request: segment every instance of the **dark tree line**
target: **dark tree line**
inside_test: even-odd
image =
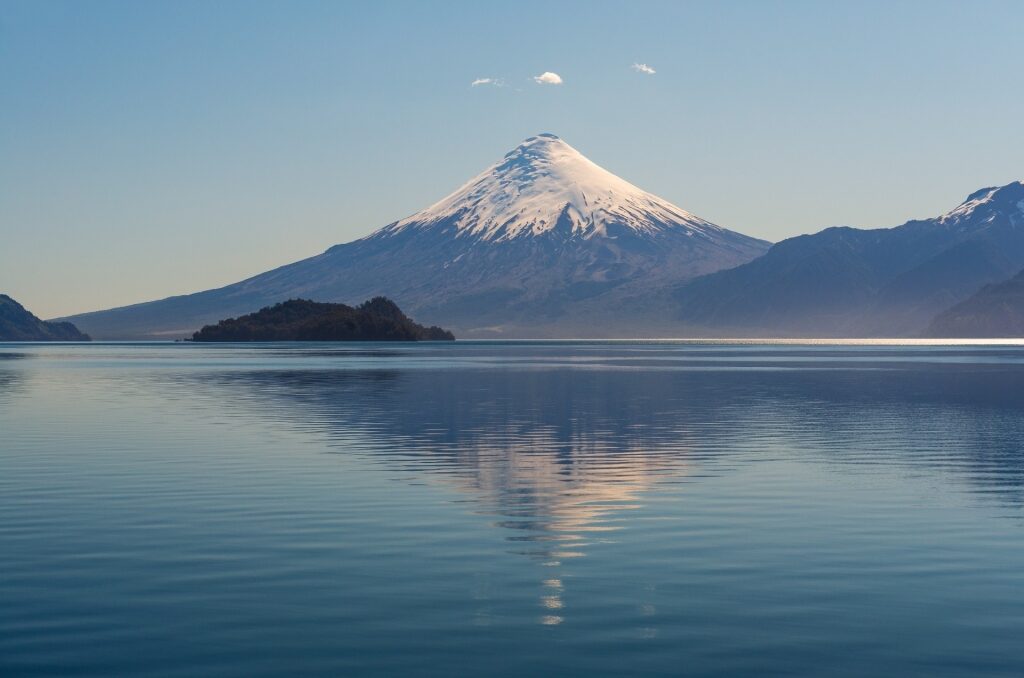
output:
[[[394,302],[384,297],[375,297],[354,308],[345,304],[323,303],[300,299],[291,300],[266,307],[254,313],[221,321],[215,325],[207,325],[193,335],[192,341],[201,342],[289,341],[396,341],[455,340],[452,333],[436,326],[426,327],[416,323],[405,315]]]

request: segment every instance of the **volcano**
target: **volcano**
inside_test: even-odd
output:
[[[350,243],[335,246],[321,254],[218,289],[76,316],[68,318],[96,339],[165,338],[185,336],[204,325],[295,297],[350,304],[376,296],[388,296],[420,321],[453,328],[459,337],[649,336],[665,331],[659,324],[665,316],[656,290],[668,289],[691,278],[747,263],[767,251],[769,243],[719,227],[639,188],[600,167],[552,133],[530,137],[489,168],[434,205]]]

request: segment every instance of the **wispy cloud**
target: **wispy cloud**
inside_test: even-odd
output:
[[[534,76],[533,80],[539,84],[561,85],[563,82],[562,78],[557,73],[551,72],[545,72],[540,75]]]
[[[656,73],[656,70],[652,67],[644,63],[633,63],[632,68],[637,72],[649,75],[652,75]]]
[[[501,87],[504,84],[502,80],[495,78],[486,77],[484,78],[477,78],[471,82],[471,86],[475,87],[479,86],[488,85]]]

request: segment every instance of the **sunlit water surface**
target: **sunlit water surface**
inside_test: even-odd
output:
[[[0,345],[0,673],[7,675],[703,675],[1022,675],[1024,667],[1024,346],[664,343],[191,345]]]

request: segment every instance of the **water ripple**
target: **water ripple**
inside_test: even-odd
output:
[[[1024,346],[878,345],[566,342],[451,345],[31,345],[0,351],[31,357],[0,362],[0,669],[5,674],[210,674],[352,673],[369,674],[533,673],[642,674],[712,673],[952,675],[1016,675],[1024,664],[1019,638],[1024,629]]]

